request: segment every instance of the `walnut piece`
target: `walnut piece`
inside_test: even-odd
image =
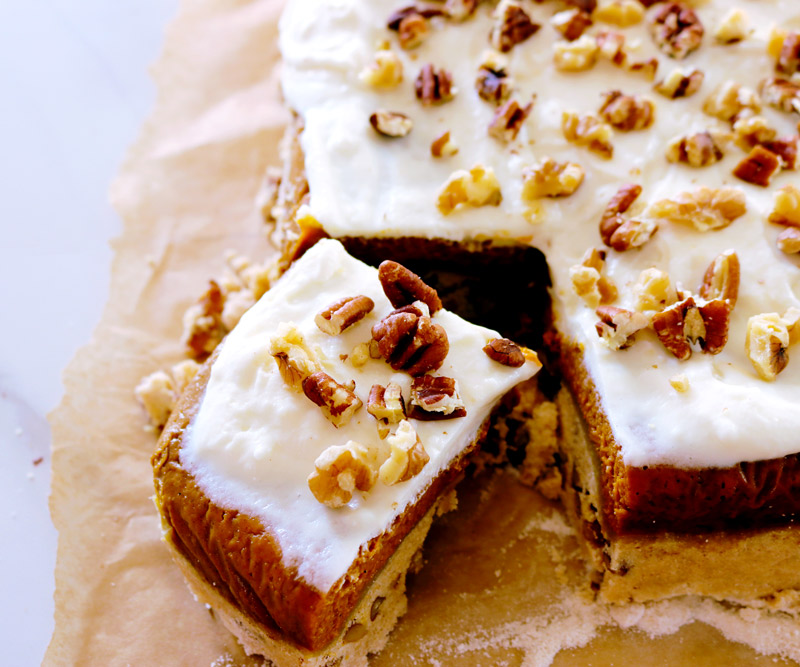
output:
[[[566,140],[577,145],[586,147],[604,158],[609,159],[613,158],[613,146],[610,141],[613,134],[611,126],[592,114],[588,113],[581,114],[564,111],[562,115],[562,131]]]
[[[526,202],[531,202],[544,197],[564,197],[573,194],[584,180],[584,171],[580,164],[569,162],[557,162],[549,157],[544,157],[539,163],[523,169],[523,180],[522,199]]]
[[[758,113],[761,109],[761,101],[757,93],[752,89],[742,86],[734,81],[729,80],[718,86],[715,90],[704,102],[703,111],[707,114],[724,121],[731,121],[740,116]]]
[[[746,182],[763,187],[767,187],[773,175],[780,170],[782,162],[778,155],[767,149],[759,145],[754,147],[746,157],[737,164],[733,171],[734,176]]]
[[[374,456],[366,447],[350,439],[345,445],[328,447],[315,461],[315,470],[308,478],[308,486],[315,498],[321,503],[331,508],[339,508],[349,503],[355,490],[367,492],[373,488],[377,477]]]
[[[793,31],[786,34],[782,44],[780,52],[777,57],[776,70],[791,77],[795,72],[800,72],[800,32]]]
[[[800,228],[794,227],[790,227],[781,232],[778,236],[776,242],[778,249],[787,254],[795,254],[800,253]]]
[[[740,279],[740,263],[735,250],[726,250],[718,255],[712,262],[705,272],[702,283],[698,291],[700,297],[707,301],[720,300],[728,302],[732,308],[737,302]]]
[[[592,15],[594,20],[613,24],[623,28],[631,26],[641,22],[644,17],[644,10],[642,4],[635,0],[601,0]]]
[[[458,147],[452,139],[449,131],[446,131],[437,137],[431,144],[430,150],[432,156],[437,158],[444,157],[450,157],[458,153]]]
[[[374,309],[374,302],[368,297],[360,295],[351,297],[345,297],[327,307],[315,316],[315,322],[321,331],[333,336],[338,335],[361,320]]]
[[[362,407],[362,402],[350,387],[339,383],[323,371],[318,371],[305,378],[302,382],[302,389],[307,398],[320,407],[326,418],[337,428],[345,426],[356,412]]]
[[[647,80],[652,81],[654,80],[658,69],[659,61],[655,58],[651,58],[643,61],[630,62],[627,67],[630,72],[643,74]]]
[[[551,18],[551,23],[556,30],[568,41],[573,41],[581,37],[585,30],[592,25],[593,21],[589,13],[579,8],[571,8],[557,13]]]
[[[657,230],[657,224],[651,219],[636,219],[623,216],[637,198],[641,192],[641,187],[634,184],[624,184],[611,199],[604,212],[600,222],[599,229],[601,238],[606,245],[620,252],[626,251],[642,245],[648,241]]]
[[[395,433],[387,437],[387,442],[390,446],[390,456],[380,467],[379,476],[381,482],[387,485],[392,485],[409,480],[418,474],[430,459],[421,442],[412,424],[406,420],[402,420]]]
[[[413,121],[406,115],[400,112],[389,111],[380,109],[371,114],[369,118],[370,124],[377,133],[388,138],[399,138],[407,136],[411,131],[413,127]]]
[[[436,70],[432,64],[426,64],[420,71],[415,81],[415,92],[416,96],[426,107],[434,104],[447,102],[453,98],[455,94],[455,89],[452,84],[452,76],[447,70],[443,69]]]
[[[476,10],[480,0],[446,0],[444,7],[444,12],[448,18],[458,21],[463,21],[472,16]]]
[[[702,168],[720,161],[724,155],[722,150],[710,132],[705,131],[682,137],[677,137],[668,144],[666,155],[668,161],[673,163],[680,162],[695,168]]]
[[[585,71],[593,67],[596,62],[599,49],[596,40],[590,36],[584,35],[574,41],[560,41],[555,43],[553,54],[555,67],[559,70],[569,72]]]
[[[539,30],[540,25],[532,21],[530,17],[517,0],[501,0],[495,10],[495,21],[490,36],[490,41],[493,46],[502,52],[508,52],[516,45],[526,40]]]
[[[622,131],[629,131],[645,129],[653,123],[655,108],[651,101],[641,96],[635,95],[626,95],[618,90],[613,90],[603,94],[604,100],[599,112],[602,117],[615,128]]]
[[[756,145],[773,141],[777,135],[777,130],[762,116],[745,116],[736,120],[733,125],[734,137],[737,144],[743,150],[748,151]]]
[[[509,100],[497,109],[488,127],[488,135],[505,143],[513,141],[516,137],[528,115],[533,107],[533,102],[529,103],[524,107],[520,107],[518,103],[514,100]]]
[[[372,337],[377,343],[379,352],[394,370],[404,370],[414,377],[440,368],[449,350],[449,342],[445,330],[439,325],[434,323],[414,305],[395,310],[378,323],[372,327]]]
[[[701,71],[694,69],[686,71],[679,68],[675,68],[662,80],[655,84],[654,89],[659,93],[667,98],[674,99],[691,96],[698,91],[701,86],[704,79],[704,75]]]
[[[570,276],[574,290],[586,303],[590,308],[596,308],[600,305],[607,305],[614,302],[618,295],[617,289],[612,280],[602,275],[605,263],[606,251],[590,248],[585,253],[581,263],[570,267]]]
[[[190,355],[198,360],[204,358],[215,349],[227,332],[222,319],[225,297],[217,281],[210,280],[208,289],[196,304],[189,308],[185,313],[183,319],[183,333],[182,340]]]
[[[469,171],[459,170],[452,174],[439,192],[437,200],[437,208],[444,215],[448,215],[459,208],[463,207],[498,206],[502,200],[502,195],[499,182],[493,170],[476,164]]]
[[[800,228],[800,189],[792,185],[786,185],[775,192],[773,209],[768,218],[770,222],[787,226],[791,226]]]
[[[748,318],[745,349],[749,359],[761,379],[768,381],[774,381],[779,373],[783,371],[788,363],[788,348],[790,344],[790,333],[786,322],[776,313],[765,313]]]
[[[594,37],[599,51],[599,55],[605,58],[618,67],[625,67],[628,63],[628,55],[625,49],[625,36],[620,33],[612,31],[601,31]]]
[[[375,54],[373,63],[363,69],[359,75],[360,80],[366,84],[373,87],[389,89],[397,86],[403,81],[403,67],[402,62],[398,56],[390,49],[387,47],[378,50]]]
[[[308,347],[302,334],[293,323],[280,323],[276,335],[270,339],[269,353],[276,361],[282,378],[293,391],[303,392],[303,381],[312,374],[320,370],[319,364],[313,353]]]
[[[379,436],[384,439],[389,432],[389,425],[398,423],[406,417],[406,410],[401,387],[397,383],[389,382],[386,387],[375,383],[371,388],[367,404],[367,410],[378,422]]]
[[[399,308],[421,302],[427,307],[427,312],[420,314],[432,315],[442,308],[442,303],[436,290],[425,283],[419,276],[400,264],[390,260],[385,260],[379,265],[378,276],[384,292],[394,308]]]
[[[731,44],[739,42],[745,39],[748,33],[748,18],[746,13],[742,9],[734,8],[729,11],[722,19],[720,23],[717,27],[714,34],[716,41],[722,44]]]
[[[673,285],[668,274],[656,268],[652,267],[641,272],[633,288],[637,297],[636,304],[638,311],[660,311],[676,302],[678,298],[676,289]]]
[[[485,354],[493,360],[503,365],[513,367],[520,367],[526,362],[526,355],[522,348],[512,341],[506,338],[493,338],[482,349]],[[527,349],[527,352],[535,357],[535,353]]]
[[[746,212],[746,200],[743,192],[737,188],[725,187],[713,190],[702,185],[694,191],[681,193],[674,200],[666,199],[658,201],[651,205],[647,211],[648,215],[676,223],[691,225],[698,231],[704,231],[723,229]]]
[[[656,44],[662,52],[671,57],[678,59],[682,59],[700,46],[704,32],[703,27],[698,16],[693,10],[678,2],[666,2],[658,5],[652,14],[649,21],[651,34]]]
[[[760,82],[759,89],[766,103],[779,110],[789,113],[794,112],[800,114],[800,85],[791,81],[776,77],[764,79]]]
[[[409,417],[423,421],[440,420],[465,417],[467,412],[463,402],[459,395],[457,382],[452,378],[441,376],[424,375],[413,379],[411,391]]]
[[[650,319],[647,315],[612,306],[602,306],[596,309],[596,313],[600,319],[596,324],[596,331],[606,345],[613,350],[620,350],[631,346],[635,341],[635,336],[637,332],[648,327]]]

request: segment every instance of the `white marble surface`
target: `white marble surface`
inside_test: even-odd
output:
[[[159,53],[166,24],[177,8],[177,0],[31,0],[0,4],[0,25],[4,26],[0,47],[0,222],[0,301],[3,311],[0,338],[0,536],[0,602],[5,608],[0,628],[1,664],[20,666],[40,664],[53,627],[53,574],[56,540],[47,505],[50,473],[50,434],[45,415],[59,402],[62,393],[61,372],[78,347],[88,343],[107,296],[111,253],[107,242],[120,231],[120,221],[108,203],[107,188],[124,154],[153,103],[154,90],[146,69]]]

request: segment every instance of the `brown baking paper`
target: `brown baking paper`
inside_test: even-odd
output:
[[[288,113],[281,106],[277,77],[276,23],[282,3],[269,0],[185,0],[166,37],[163,55],[152,71],[158,88],[157,105],[113,186],[113,201],[124,221],[123,235],[116,241],[109,302],[91,344],[80,351],[65,372],[65,399],[51,417],[53,437],[52,516],[59,533],[55,603],[55,632],[45,658],[45,665],[254,665],[205,607],[194,600],[160,540],[149,459],[156,437],[144,430],[145,416],[133,396],[134,385],[145,375],[180,360],[181,314],[223,267],[223,253],[228,247],[259,261],[272,252],[253,202],[265,166],[278,163],[277,145]],[[423,571],[409,580],[409,609],[374,665],[448,664],[667,665],[697,664],[754,665],[791,664],[725,638],[744,641],[760,650],[800,658],[800,628],[787,617],[766,617],[696,599],[610,609],[590,601],[578,543],[559,508],[513,480],[508,472],[463,484],[459,510],[440,519],[427,541]]]

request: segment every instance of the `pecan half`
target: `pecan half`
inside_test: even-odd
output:
[[[466,416],[467,412],[463,402],[459,396],[457,383],[452,377],[424,375],[420,377],[415,377],[412,383],[409,416],[415,419],[426,421],[457,418]]]
[[[508,52],[516,45],[526,40],[538,31],[541,26],[531,20],[530,16],[525,11],[520,3],[515,0],[501,0],[495,11],[495,21],[490,36],[490,41],[494,47],[503,52]]]
[[[641,186],[633,184],[624,184],[617,192],[606,207],[599,226],[601,238],[606,245],[620,252],[641,246],[649,240],[657,230],[657,224],[651,220],[643,220],[628,218],[621,215],[626,212],[641,193]]]
[[[374,302],[368,297],[359,295],[352,297],[345,297],[327,307],[315,316],[315,322],[321,331],[330,335],[338,335],[351,326],[357,323],[373,310]]]
[[[452,76],[448,71],[442,68],[438,70],[431,64],[426,64],[420,71],[415,81],[415,93],[417,98],[426,106],[449,101],[454,97],[455,91],[452,84]]]
[[[790,76],[797,72],[800,72],[800,32],[789,32],[784,39],[776,64],[776,70]]]
[[[518,103],[514,100],[510,100],[497,109],[489,125],[488,134],[494,138],[506,143],[514,140],[533,107],[533,102],[529,103],[524,107],[520,107]]]
[[[330,446],[315,460],[315,470],[308,478],[308,486],[315,498],[320,502],[331,508],[339,508],[351,501],[354,489],[367,492],[374,486],[377,476],[372,455],[366,447],[352,440],[341,446]]]
[[[383,290],[393,307],[398,308],[412,304],[416,301],[421,301],[427,305],[431,316],[443,307],[441,301],[436,290],[425,283],[419,276],[400,264],[390,260],[386,260],[379,265],[378,276]]]
[[[696,69],[686,72],[678,68],[674,68],[665,78],[654,85],[654,89],[663,96],[673,99],[690,96],[697,92],[701,86],[704,79],[704,73]]]
[[[409,480],[420,472],[430,459],[421,442],[412,424],[406,420],[402,420],[399,425],[396,432],[388,437],[387,441],[390,446],[390,456],[381,466],[379,470],[379,478],[385,485],[392,485]]]
[[[406,417],[406,410],[401,387],[397,383],[389,382],[386,387],[375,383],[371,388],[367,404],[367,410],[378,422],[378,428],[381,438],[385,438],[389,431],[389,425],[398,423]]]
[[[777,248],[786,254],[795,254],[800,253],[800,228],[794,227],[789,227],[780,233],[777,238]]]
[[[763,187],[768,187],[771,178],[781,167],[781,160],[776,154],[762,146],[755,146],[745,158],[734,168],[733,173],[736,177],[749,183]]]
[[[603,94],[604,101],[599,110],[600,115],[615,128],[624,131],[629,131],[645,129],[653,123],[655,107],[651,101],[641,96],[626,95],[618,90],[613,90]]]
[[[693,297],[690,296],[654,315],[652,322],[655,333],[666,349],[681,361],[686,360],[692,356],[692,344],[698,344],[704,353],[717,354],[723,349],[727,341],[732,304],[718,298],[698,306]]]
[[[411,131],[413,127],[413,122],[408,116],[400,112],[389,111],[385,110],[378,110],[369,116],[369,121],[374,130],[380,135],[391,138],[398,138],[407,136]]]
[[[700,297],[708,301],[717,300],[726,301],[733,308],[737,302],[740,279],[740,263],[735,250],[727,250],[717,256],[708,267],[704,275],[703,280],[698,291]]]
[[[593,21],[589,13],[578,8],[572,8],[557,13],[551,18],[551,23],[560,34],[568,41],[573,41],[581,37],[585,30],[592,25]]]
[[[678,59],[682,59],[699,47],[704,33],[704,29],[697,14],[691,9],[678,2],[667,2],[659,5],[650,16],[650,32],[656,44],[662,52],[671,57]]]
[[[595,326],[599,337],[613,350],[620,350],[631,346],[635,341],[635,334],[649,325],[650,319],[647,315],[612,306],[602,306],[596,309],[596,313],[600,319]]]
[[[800,114],[800,85],[788,80],[777,77],[764,79],[760,82],[759,89],[766,103],[779,110],[786,112],[794,112]]]
[[[688,136],[675,138],[668,146],[666,156],[669,162],[681,162],[695,168],[699,168],[711,165],[721,160],[724,154],[712,135],[707,131]]]
[[[653,328],[657,336],[666,349],[678,359],[683,361],[689,359],[692,354],[692,349],[686,334],[686,325],[687,313],[691,310],[697,310],[693,297],[689,297],[653,315],[652,320]]]
[[[479,97],[486,101],[498,104],[508,98],[512,89],[511,80],[504,69],[495,69],[484,65],[480,67],[476,81],[476,87]]]
[[[732,308],[734,304],[718,299],[714,299],[699,307],[699,312],[704,328],[704,335],[700,343],[703,352],[709,354],[719,354],[727,343]]]
[[[318,371],[305,378],[302,382],[302,389],[307,398],[320,407],[326,418],[337,428],[346,425],[350,420],[355,412],[361,408],[362,402],[350,387],[339,383],[323,371]]]
[[[745,348],[747,354],[759,376],[766,381],[774,381],[779,373],[783,371],[788,363],[788,349],[790,342],[790,335],[786,322],[775,313],[765,313],[748,318]]]
[[[521,367],[525,362],[525,356],[521,348],[511,340],[504,338],[494,338],[487,343],[482,349],[485,354],[493,360],[503,365],[513,367]]]
[[[411,312],[404,312],[400,310],[391,313],[372,328],[372,337],[377,343],[379,351],[394,370],[404,370],[414,377],[438,369],[442,364],[449,350],[449,343],[445,330],[439,325],[432,322],[429,317]]]

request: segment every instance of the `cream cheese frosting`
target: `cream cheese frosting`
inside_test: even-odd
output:
[[[376,421],[365,409],[372,384],[399,383],[408,404],[411,376],[394,370],[383,360],[370,360],[358,368],[345,358],[357,345],[370,339],[370,328],[392,310],[378,279],[376,270],[349,256],[337,240],[323,240],[310,249],[245,315],[225,340],[213,366],[197,415],[187,430],[180,460],[213,502],[258,517],[279,542],[286,565],[297,566],[300,577],[321,591],[327,591],[344,575],[364,544],[382,533],[472,441],[497,400],[515,385],[533,376],[540,366],[531,360],[516,369],[494,362],[480,349],[499,333],[468,323],[453,313],[440,309],[432,318],[447,331],[450,347],[442,367],[433,374],[455,378],[467,413],[465,417],[431,422],[411,420],[430,459],[419,475],[391,487],[379,482],[367,493],[356,492],[349,505],[333,510],[315,500],[306,481],[318,456],[329,446],[343,445],[350,439],[369,447],[380,447]],[[306,396],[287,387],[269,350],[270,337],[276,334],[281,323],[293,323],[322,362],[323,370],[341,383],[355,380],[355,392],[365,404],[346,426],[337,429]],[[362,294],[374,300],[375,308],[369,315],[336,337],[323,333],[314,322],[315,315],[343,297]]]
[[[773,384],[758,378],[743,348],[749,317],[800,306],[800,262],[776,250],[775,239],[781,229],[767,222],[776,188],[800,183],[796,170],[778,173],[767,190],[733,178],[732,170],[745,153],[731,144],[720,163],[697,169],[665,160],[669,140],[703,130],[730,131],[730,125],[703,113],[702,104],[727,79],[756,90],[761,79],[774,75],[774,62],[765,48],[774,22],[786,29],[800,29],[800,6],[790,0],[748,0],[693,3],[706,31],[701,47],[683,60],[671,60],[655,47],[644,22],[625,29],[597,22],[587,34],[606,28],[624,34],[634,60],[658,59],[658,80],[676,68],[702,70],[705,79],[695,95],[673,101],[658,94],[646,77],[617,67],[602,58],[588,72],[561,72],[553,65],[553,47],[560,37],[549,23],[557,3],[523,3],[526,10],[542,29],[507,53],[515,97],[522,105],[537,96],[531,113],[513,144],[503,145],[485,132],[496,108],[478,97],[474,83],[492,24],[492,4],[481,3],[475,16],[462,23],[433,19],[431,36],[415,50],[403,51],[386,27],[387,16],[404,4],[395,0],[290,0],[282,20],[280,44],[284,60],[283,87],[288,104],[303,117],[302,145],[310,191],[309,210],[331,236],[416,236],[459,241],[488,238],[527,241],[545,252],[554,284],[552,292],[560,330],[583,346],[586,366],[598,390],[625,463],[636,466],[666,464],[688,467],[717,467],[787,455],[800,451],[800,363],[792,361]],[[622,253],[609,251],[605,271],[619,289],[618,307],[634,308],[633,285],[642,270],[654,267],[667,272],[674,281],[695,292],[709,263],[722,251],[735,249],[741,263],[741,285],[725,349],[715,357],[697,352],[686,362],[669,355],[651,332],[644,332],[630,349],[614,352],[603,345],[595,332],[596,314],[572,290],[569,271],[590,247],[603,247],[597,229],[602,210],[622,182],[638,183],[644,188],[640,200],[649,204],[699,187],[738,187],[746,197],[747,213],[723,230],[704,232],[665,222],[643,248]],[[613,133],[614,157],[609,161],[565,141],[560,127],[562,111],[598,112],[602,93],[614,89],[647,97],[655,105],[655,123],[646,130]],[[436,207],[437,193],[453,171],[477,164],[493,168],[502,187],[503,203],[441,215]],[[533,212],[521,201],[522,169],[546,157],[579,163],[585,169],[585,180],[573,196],[544,201]],[[376,48],[387,39],[404,64],[404,80],[395,90],[376,90],[359,81],[359,73],[373,61]],[[454,100],[425,109],[414,96],[413,82],[425,62],[450,70],[457,91]],[[367,120],[378,108],[407,113],[415,127],[404,139],[388,140],[376,135]],[[750,32],[739,44],[717,45],[712,34],[733,6],[745,11]],[[435,159],[429,154],[432,140],[447,130],[460,149],[454,157]],[[761,112],[784,136],[796,134],[797,117],[765,107]],[[678,393],[669,381],[680,373],[689,379],[689,391]]]

